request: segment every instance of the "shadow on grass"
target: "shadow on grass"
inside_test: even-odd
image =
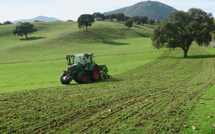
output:
[[[115,45],[129,45],[129,43],[122,43],[108,40],[101,40],[103,41],[99,41],[104,44]]]
[[[170,58],[175,59],[196,59],[209,58],[215,58],[215,55],[192,55],[194,56],[182,57],[173,57],[171,56],[161,57],[158,59],[167,59],[169,58],[172,59]]]
[[[188,59],[195,59],[208,58],[214,58],[215,56],[215,55],[195,55],[186,57]]]
[[[104,38],[102,35],[96,34],[90,31],[87,32],[92,36],[92,37],[95,41],[103,44],[114,45],[129,45],[129,43],[124,43],[118,42],[111,40],[110,41],[107,36],[107,38]]]
[[[138,32],[135,33],[142,37],[150,37],[150,35],[143,34]]]
[[[46,37],[28,37],[30,38],[25,39],[27,38],[23,39],[19,39],[22,41],[28,41],[37,40],[45,38]]]
[[[95,40],[95,41],[103,44],[114,45],[129,45],[129,43],[122,43],[109,40],[107,40],[102,38],[98,38],[93,40]]]

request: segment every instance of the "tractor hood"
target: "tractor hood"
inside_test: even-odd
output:
[[[73,74],[79,72],[80,68],[81,70],[83,65],[81,64],[71,64],[73,65],[69,65],[68,68],[68,72],[69,74]]]
[[[68,68],[69,72],[73,72],[77,70],[76,69],[78,65],[76,64],[71,64],[73,65],[69,65]]]

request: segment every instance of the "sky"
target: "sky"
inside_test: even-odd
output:
[[[148,1],[146,0],[0,0],[0,23],[2,23],[6,21],[13,21],[23,19],[31,19],[40,16],[54,17],[61,20],[65,21],[68,20],[72,20],[76,21],[81,14],[91,14],[95,12],[99,12],[102,13],[114,10],[125,7],[130,6],[142,1]],[[191,8],[199,8],[209,13],[212,13],[215,18],[215,0],[156,0],[156,1],[164,3],[177,9],[178,10],[188,11]]]

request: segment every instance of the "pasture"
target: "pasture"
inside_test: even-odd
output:
[[[193,44],[188,54],[189,58],[182,58],[183,53],[179,48],[171,51],[164,49],[158,51],[152,47],[150,37],[152,29],[145,27],[134,27],[129,30],[122,24],[110,22],[95,22],[88,32],[83,29],[79,29],[76,22],[59,22],[41,23],[33,23],[39,31],[29,35],[29,40],[16,36],[12,35],[12,31],[16,25],[10,25],[0,26],[0,57],[0,126],[0,133],[7,133],[109,133],[214,133],[215,115],[214,100],[206,99],[205,98],[215,98],[214,90],[215,70],[215,52],[213,49],[198,47]],[[65,56],[68,54],[87,53],[93,52],[95,56],[95,59],[98,64],[106,64],[110,70],[111,79],[99,82],[79,85],[73,82],[69,85],[61,85],[60,80],[60,73],[67,68]],[[191,129],[192,126],[196,126],[196,130]],[[185,129],[184,125],[189,125]]]

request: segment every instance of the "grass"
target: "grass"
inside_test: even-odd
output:
[[[200,98],[213,98],[214,88],[215,72],[214,49],[198,48],[194,45],[189,52],[189,58],[182,58],[183,52],[177,49],[170,51],[163,50],[161,51],[156,50],[151,46],[150,35],[150,29],[138,28],[133,28],[129,31],[123,24],[107,22],[96,22],[87,34],[83,29],[78,29],[76,23],[72,22],[53,22],[51,23],[35,23],[38,32],[29,36],[31,40],[22,40],[23,38],[11,36],[9,30],[11,30],[13,25],[9,26],[0,27],[1,35],[4,36],[0,40],[9,43],[7,47],[1,44],[0,54],[2,54],[2,59],[0,59],[0,104],[0,133],[108,133],[202,133],[214,133],[214,119],[207,116],[214,116],[214,100],[204,100]],[[107,65],[113,78],[100,82],[84,84],[77,84],[73,82],[69,85],[61,85],[59,79],[60,74],[66,67],[65,54],[92,52],[95,54],[97,63]],[[195,130],[190,129],[194,124],[198,128]],[[188,125],[188,128],[184,128],[183,125]],[[203,100],[204,104],[199,103]],[[57,30],[53,30],[55,26]]]
[[[185,122],[186,123],[183,123],[188,125],[188,128],[182,128],[181,132],[184,133],[209,133],[207,134],[213,133],[215,132],[214,127],[213,129],[212,125],[215,125],[214,115],[215,115],[214,111],[215,111],[214,103],[215,93],[215,88],[213,85],[209,90],[203,93],[203,94],[195,106],[195,108],[191,114]],[[189,129],[193,126],[196,126],[196,130]],[[200,103],[204,102],[203,103],[203,104]]]
[[[59,77],[62,71],[67,68],[65,56],[68,54],[89,53],[93,52],[96,57],[95,59],[98,64],[105,64],[109,67],[111,75],[115,75],[144,64],[150,62],[158,57],[163,52],[151,48],[150,39],[146,37],[142,37],[142,35],[148,36],[150,33],[136,28],[129,30],[122,24],[106,22],[96,22],[90,30],[91,31],[86,33],[84,29],[77,29],[77,22],[53,22],[49,23],[34,23],[36,28],[38,29],[38,32],[29,35],[29,39],[22,38],[13,35],[9,32],[16,26],[12,25],[1,27],[4,35],[0,40],[7,42],[7,46],[0,49],[0,54],[2,58],[0,60],[0,72],[1,76],[0,87],[1,88],[0,93],[25,90],[58,86],[62,86],[59,82]]]

